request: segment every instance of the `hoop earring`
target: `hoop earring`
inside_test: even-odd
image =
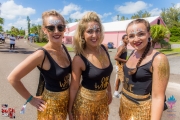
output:
[[[81,39],[81,43],[84,44],[85,44],[85,40],[83,39]]]

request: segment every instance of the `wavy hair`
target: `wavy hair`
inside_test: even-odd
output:
[[[73,46],[76,54],[82,54],[86,46],[85,44],[87,43],[82,43],[82,39],[84,38],[84,33],[87,27],[87,25],[89,22],[93,22],[93,21],[98,23],[101,31],[100,36],[100,40],[99,45],[101,44],[104,38],[103,29],[103,25],[102,27],[101,21],[96,12],[94,12],[90,11],[92,12],[87,12],[82,18],[79,22],[77,28],[75,32],[75,34],[73,38]]]

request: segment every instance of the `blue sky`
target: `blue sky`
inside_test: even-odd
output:
[[[63,15],[65,19],[71,18],[74,19],[79,19],[88,11],[93,11],[97,12],[103,23],[104,22],[111,22],[116,20],[117,19],[117,15],[128,17],[130,18],[133,14],[140,10],[145,10],[151,13],[152,16],[156,16],[160,15],[162,7],[163,8],[168,8],[172,6],[172,3],[176,5],[178,7],[180,7],[180,1],[178,0],[142,0],[144,1],[136,0],[0,0],[1,6],[0,8],[1,12],[0,17],[2,17],[5,19],[5,23],[3,27],[5,31],[6,30],[11,28],[11,26],[14,26],[18,28],[27,29],[27,23],[26,19],[28,15],[29,16],[32,24],[41,24],[42,20],[41,19],[41,14],[45,11],[54,9],[55,10],[56,10]]]

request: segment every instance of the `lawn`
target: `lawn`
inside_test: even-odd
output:
[[[180,48],[175,48],[173,49],[157,49],[158,51],[163,53],[167,55],[168,54],[176,53],[180,53]]]
[[[173,42],[169,41],[170,44],[180,44],[180,41],[177,42]]]
[[[41,47],[45,45],[47,43],[34,43]],[[72,51],[74,51],[72,47],[66,47],[69,52]]]

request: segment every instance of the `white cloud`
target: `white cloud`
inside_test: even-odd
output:
[[[158,8],[155,8],[150,11],[151,16],[160,16],[160,13],[163,11]]]
[[[174,6],[177,8],[180,8],[180,3],[178,3]]]
[[[105,17],[107,17],[113,14],[110,12],[109,13],[105,13],[101,16],[104,18]]]
[[[74,11],[77,11],[81,9],[79,6],[71,3],[71,4],[68,5],[64,7],[62,11],[60,13],[63,15],[67,15]]]
[[[7,24],[6,28],[5,26],[6,30],[10,30],[12,26],[17,27],[15,28],[22,29],[20,28],[25,29],[27,29],[27,20],[25,19],[19,18],[16,22]]]
[[[37,20],[33,20],[32,19],[31,24],[36,24],[37,26],[37,24],[41,25],[42,23],[42,19],[40,18],[35,19]]]
[[[121,13],[124,14],[131,14],[136,13],[141,10],[146,9],[150,6],[153,6],[150,4],[148,4],[142,1],[138,1],[136,2],[126,2],[124,6],[116,6],[115,9],[116,10]]]
[[[6,2],[2,3],[1,10],[1,16],[6,19],[14,19],[19,16],[27,16],[35,13],[36,12],[35,9],[28,7],[26,8],[21,5],[17,5],[16,2],[15,4],[13,0],[9,0]]]
[[[69,17],[73,19],[81,19],[83,15],[84,15],[89,11],[85,11],[81,13],[82,12],[78,11],[76,12],[71,14]]]
[[[113,22],[114,21],[117,21],[117,16],[115,16],[111,18]]]

